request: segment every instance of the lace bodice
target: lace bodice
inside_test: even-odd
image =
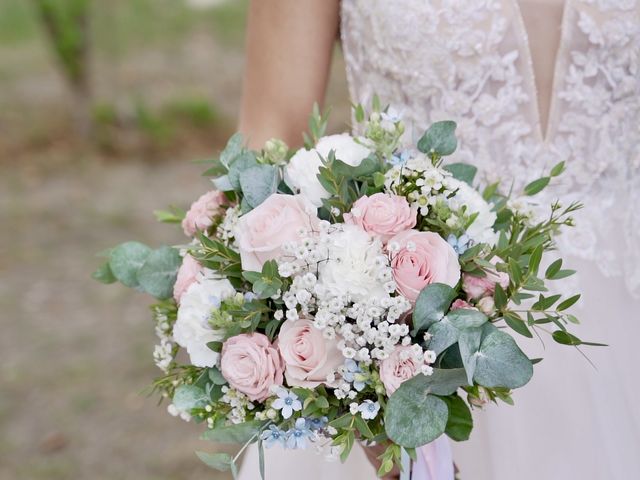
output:
[[[516,0],[342,0],[342,39],[352,100],[367,104],[375,93],[403,114],[407,127],[408,140],[415,140],[431,122],[451,118],[458,123],[459,148],[452,160],[476,164],[488,182],[498,179],[519,189],[563,159],[568,167],[550,195],[559,196],[564,203],[579,199],[587,207],[576,215],[578,226],[560,237],[559,246],[564,252],[596,261],[606,276],[623,274],[631,292],[640,296],[640,0],[566,0],[561,39],[556,62],[547,131],[542,132],[527,32]]]

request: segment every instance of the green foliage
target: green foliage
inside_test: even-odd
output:
[[[420,293],[417,299],[412,318],[413,324],[413,330],[412,334],[415,335],[422,330],[428,329],[432,324],[441,320],[445,315],[454,299],[456,298],[457,293],[454,289],[447,285],[439,283],[433,283],[424,288]]]
[[[311,150],[317,143],[319,139],[325,135],[330,111],[320,112],[319,104],[314,103],[308,126],[309,128],[309,133],[303,133],[304,147]]]
[[[488,387],[518,388],[528,383],[533,373],[532,363],[521,350],[511,336],[490,324],[485,324],[482,328],[482,336],[478,351],[473,380],[479,384]]]
[[[444,166],[443,168],[451,173],[453,177],[468,184],[468,185],[472,186],[475,177],[477,173],[477,168],[473,165],[462,163],[455,163]]]
[[[205,406],[209,403],[209,397],[202,388],[194,385],[182,385],[177,387],[173,396],[172,402],[179,411],[190,413],[194,408],[201,408]]]
[[[441,121],[431,125],[417,143],[418,150],[430,156],[434,163],[442,157],[450,155],[457,149],[457,139],[455,135],[455,131],[457,126],[455,122],[451,121]]]
[[[473,420],[470,409],[462,398],[456,394],[442,398],[447,404],[449,415],[445,430],[445,433],[452,439],[456,441],[464,441],[469,439],[473,426]]]
[[[271,165],[256,165],[241,172],[240,177],[240,184],[242,192],[247,203],[253,208],[258,206],[271,195],[277,191],[279,180],[278,171],[276,167]]]
[[[156,218],[159,222],[164,223],[180,224],[187,214],[184,210],[177,207],[172,206],[167,210],[156,210],[153,212]]]
[[[279,276],[277,264],[274,260],[269,260],[263,265],[262,272],[243,271],[242,274],[243,278],[252,284],[252,291],[261,299],[265,299],[271,297],[279,290],[283,288],[284,280]]]
[[[263,421],[248,421],[244,423],[227,425],[205,431],[202,436],[202,439],[218,443],[244,444],[256,439],[260,431],[264,429],[265,425],[269,422]]]
[[[231,471],[234,479],[237,477],[237,467],[234,459],[230,454],[224,453],[210,453],[197,451],[196,454],[207,466],[220,471]]]
[[[150,252],[141,268],[137,271],[137,276],[140,287],[146,292],[157,298],[162,299],[170,298],[172,296],[174,283],[175,283],[178,270],[182,262],[182,258],[176,249],[168,246],[164,246]]]
[[[182,260],[177,250],[173,248],[165,246],[155,250],[139,242],[126,242],[116,247],[109,252],[109,260],[93,273],[93,278],[103,283],[112,283],[117,280],[126,286],[139,289],[159,299],[170,298],[180,264]]]
[[[239,285],[242,278],[242,271],[240,257],[239,253],[224,244],[218,240],[206,236],[201,233],[198,233],[199,246],[190,251],[190,254],[204,266],[218,272],[229,279],[235,285]]]
[[[139,242],[132,241],[123,243],[116,247],[111,251],[109,264],[112,272],[115,277],[119,281],[126,286],[132,288],[138,287],[139,283],[137,273],[142,267],[148,256],[151,252],[151,248]]]

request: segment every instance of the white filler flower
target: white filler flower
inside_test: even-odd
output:
[[[368,301],[373,297],[386,299],[389,295],[384,286],[386,280],[384,271],[389,269],[387,260],[382,251],[382,245],[380,241],[372,237],[360,227],[353,225],[343,225],[342,230],[331,233],[328,248],[328,257],[327,261],[319,263],[319,275],[318,282],[333,295],[348,293],[354,301]]]
[[[219,307],[221,301],[235,294],[235,290],[228,280],[203,277],[192,284],[182,296],[173,333],[174,340],[187,350],[193,365],[200,367],[211,367],[215,365],[220,355],[207,347],[208,342],[219,341],[223,338],[221,332],[214,331],[209,324],[209,319],[213,310]]]
[[[301,149],[297,151],[291,159],[285,170],[284,178],[288,186],[295,191],[299,192],[310,200],[317,207],[321,207],[323,198],[329,198],[329,194],[322,186],[317,177],[322,162],[321,157],[326,159],[331,151],[335,152],[336,158],[352,166],[357,166],[371,153],[368,148],[356,142],[354,138],[346,133],[323,137],[319,140],[315,148],[310,150]]]

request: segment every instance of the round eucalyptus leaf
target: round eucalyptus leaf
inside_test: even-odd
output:
[[[119,245],[111,251],[109,264],[111,271],[116,278],[127,287],[136,288],[139,284],[137,274],[152,250],[147,246],[139,242],[130,241]]]
[[[258,165],[258,163],[253,152],[245,151],[240,154],[237,157],[232,163],[229,168],[228,176],[228,180],[231,186],[237,191],[241,189],[240,181],[240,177],[243,171]]]
[[[482,329],[477,327],[464,329],[460,334],[458,343],[461,356],[465,371],[466,371],[468,382],[472,384],[478,358],[477,354],[480,346],[482,335]]]
[[[222,426],[214,429],[207,429],[202,435],[202,439],[219,443],[232,443],[243,444],[253,439],[257,439],[257,435],[264,426],[266,422],[260,421],[249,421],[242,423]]]
[[[440,121],[431,125],[419,140],[417,146],[419,151],[427,154],[434,153],[440,156],[445,156],[454,153],[457,147],[457,140],[455,135],[456,123],[452,121]]]
[[[254,208],[261,204],[264,200],[277,191],[278,181],[278,173],[277,168],[271,165],[257,165],[244,170],[240,175],[240,185],[245,199],[250,206]]]
[[[498,387],[513,389],[523,386],[530,380],[533,374],[533,367],[531,361],[520,349],[512,337],[490,324],[484,324],[481,342],[477,357],[474,375],[474,381],[480,385],[491,388]]]
[[[455,327],[451,323],[446,316],[439,322],[434,323],[429,327],[428,332],[432,337],[428,345],[428,349],[434,351],[438,355],[458,341],[460,331]]]
[[[226,453],[211,453],[199,451],[196,451],[196,455],[208,466],[219,471],[226,471],[232,469],[233,464],[234,466],[233,458],[230,454]]]
[[[140,287],[148,293],[159,299],[166,299],[172,296],[174,286],[178,270],[182,262],[182,259],[177,249],[168,246],[164,246],[151,252],[138,272],[137,276]]]
[[[440,283],[433,283],[424,288],[418,296],[412,317],[413,321],[413,330],[414,334],[421,330],[428,329],[432,324],[441,320],[449,308],[456,296],[455,290],[448,285]]]
[[[463,308],[459,308],[448,313],[446,318],[456,327],[459,329],[478,327],[482,325],[488,321],[487,316],[481,312],[477,310]]]
[[[426,444],[434,440],[444,433],[448,418],[448,409],[446,403],[440,398],[430,394],[423,386],[418,383],[408,381],[403,383],[397,391],[393,393],[388,402],[384,420],[386,432],[390,439],[401,446],[408,448],[415,448]]]
[[[192,409],[206,406],[209,402],[209,397],[204,390],[194,385],[182,385],[176,388],[172,401],[176,408],[180,411],[189,413]]]
[[[447,404],[449,412],[449,416],[445,432],[450,438],[456,441],[463,441],[468,440],[473,427],[473,420],[471,412],[466,402],[465,402],[460,396],[456,395],[442,398]]]

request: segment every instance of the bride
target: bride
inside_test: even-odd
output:
[[[411,135],[419,136],[431,122],[451,118],[458,123],[459,148],[452,160],[476,164],[490,181],[499,178],[516,189],[563,159],[568,168],[553,194],[565,202],[577,199],[585,204],[573,233],[563,235],[559,246],[565,261],[580,271],[576,288],[584,294],[578,313],[582,321],[581,338],[609,343],[610,347],[585,350],[595,369],[574,349],[532,340],[526,347],[531,357],[544,357],[531,384],[515,394],[516,408],[489,405],[475,416],[476,427],[470,441],[454,447],[454,456],[463,479],[478,480],[578,479],[585,480],[640,478],[640,409],[636,404],[640,394],[635,355],[640,329],[640,0],[253,0],[250,11],[246,76],[240,127],[254,148],[278,136],[297,146],[313,102],[323,99],[334,41],[340,31],[352,101],[368,105],[374,93],[401,113]],[[272,451],[267,451],[267,477],[273,479],[296,478],[307,480],[374,479],[376,473],[361,450],[344,464],[328,463],[311,451]],[[240,475],[243,480],[259,479],[255,450]],[[375,464],[375,453],[367,455]]]

